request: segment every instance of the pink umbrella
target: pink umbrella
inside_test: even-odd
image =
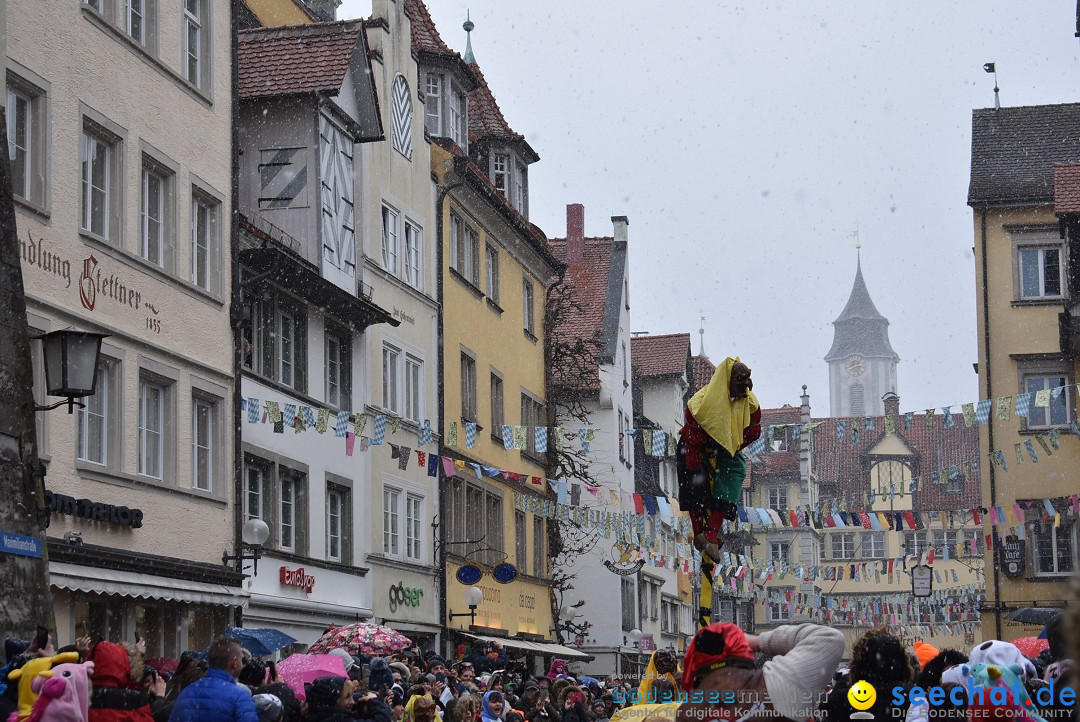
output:
[[[294,654],[277,664],[277,669],[283,680],[297,695],[300,700],[306,699],[304,684],[313,681],[319,677],[329,675],[347,677],[343,660],[340,656],[326,654]]]
[[[1037,657],[1043,651],[1049,648],[1049,643],[1047,639],[1039,639],[1033,636],[1028,636],[1015,639],[1010,642],[1017,647],[1024,656],[1031,658]]]

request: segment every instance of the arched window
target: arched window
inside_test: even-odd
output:
[[[392,90],[392,140],[393,148],[407,158],[411,160],[412,148],[411,137],[412,109],[410,92],[408,83],[403,75],[399,74],[395,77]]]

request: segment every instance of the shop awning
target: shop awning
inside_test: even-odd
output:
[[[50,585],[56,588],[91,593],[194,603],[235,606],[244,606],[249,595],[241,588],[218,584],[180,579],[127,571],[83,566],[62,562],[49,562]]]
[[[548,655],[565,659],[577,659],[585,661],[594,660],[593,656],[572,648],[559,644],[547,642],[536,642],[518,639],[487,636],[463,632],[458,632],[464,636],[481,641],[489,642],[496,642],[504,647],[535,654]]]

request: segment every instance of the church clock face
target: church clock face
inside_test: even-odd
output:
[[[846,361],[846,371],[853,377],[860,377],[865,372],[866,364],[864,359],[858,355],[851,355]]]

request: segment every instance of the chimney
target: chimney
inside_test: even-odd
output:
[[[884,405],[885,415],[895,417],[899,415],[899,397],[896,393],[889,391],[882,397]]]
[[[579,265],[584,262],[584,206],[580,204],[567,204],[567,265],[572,266]]]
[[[615,243],[626,243],[628,239],[628,226],[629,224],[627,216],[614,216],[610,218],[614,227],[614,239]]]
[[[337,8],[341,4],[341,0],[306,0],[306,3],[309,7],[322,21],[331,22],[336,21]]]

